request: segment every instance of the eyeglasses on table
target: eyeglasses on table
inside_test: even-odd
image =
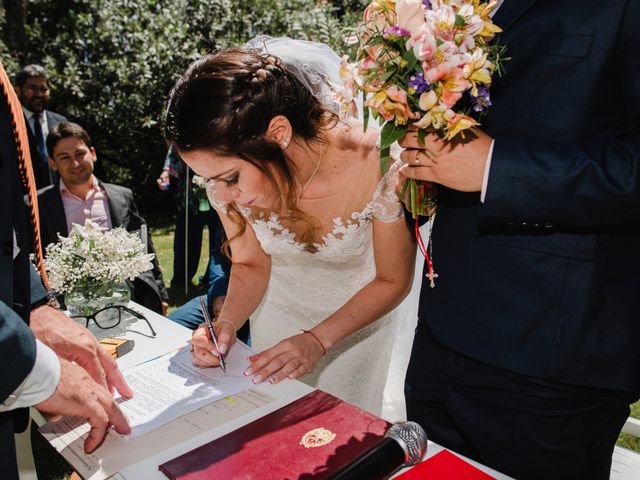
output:
[[[133,316],[146,322],[155,338],[156,333],[148,319],[143,314],[125,306],[119,305],[113,305],[101,309],[89,315],[85,315],[71,316],[72,319],[80,319],[84,318],[86,320],[85,327],[88,327],[91,320],[101,329],[109,329],[117,326],[122,322],[123,311]]]

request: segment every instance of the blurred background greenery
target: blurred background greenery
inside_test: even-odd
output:
[[[365,3],[358,0],[319,1],[315,0],[32,0],[3,0],[0,10],[0,56],[10,78],[25,64],[38,63],[46,67],[50,75],[51,91],[50,109],[64,115],[82,125],[92,137],[98,154],[97,175],[104,180],[132,187],[136,193],[140,210],[147,216],[172,217],[171,197],[160,193],[155,182],[162,168],[166,147],[161,135],[162,119],[168,93],[178,75],[197,57],[220,48],[240,44],[260,33],[316,40],[331,44],[338,51],[344,50],[341,34],[345,26],[352,25]]]

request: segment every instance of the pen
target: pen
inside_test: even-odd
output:
[[[226,373],[226,368],[223,355],[220,352],[218,348],[217,338],[215,334],[212,322],[209,314],[207,302],[205,296],[201,296],[200,299],[200,308],[202,312],[208,329],[219,355],[220,366],[222,371]]]

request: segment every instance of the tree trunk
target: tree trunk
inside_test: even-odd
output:
[[[3,4],[6,17],[6,23],[3,36],[6,44],[10,50],[17,53],[20,57],[24,57],[27,51],[27,43],[25,27],[26,20],[27,0],[3,0]]]

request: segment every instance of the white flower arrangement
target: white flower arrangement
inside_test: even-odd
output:
[[[59,242],[50,244],[46,248],[45,264],[51,288],[60,293],[68,293],[79,287],[97,287],[108,282],[122,282],[126,279],[133,279],[143,272],[153,268],[152,261],[155,254],[144,254],[144,245],[138,236],[120,227],[110,230],[106,230],[90,220],[86,220],[84,226],[75,223],[68,237],[59,236]]]

